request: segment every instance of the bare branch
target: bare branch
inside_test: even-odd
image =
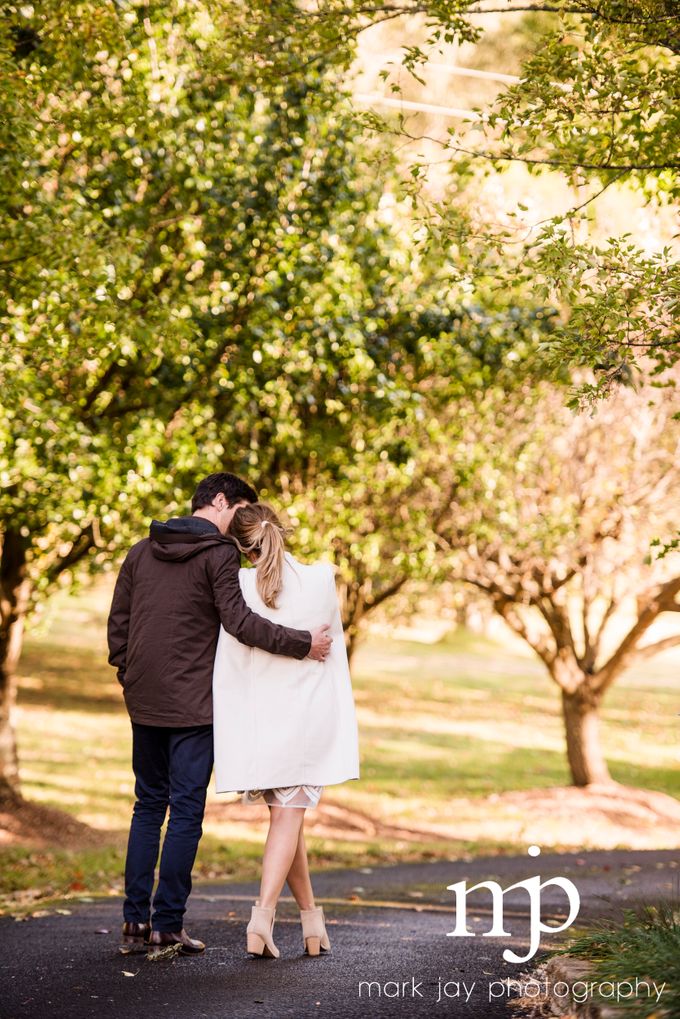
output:
[[[429,141],[448,150],[488,161],[509,162],[517,162],[528,165],[551,166],[569,170],[584,169],[608,173],[611,172],[617,174],[611,182],[617,181],[630,172],[644,172],[655,170],[676,169],[680,168],[680,162],[673,161],[660,164],[654,163],[650,164],[638,163],[614,164],[607,162],[593,163],[514,155],[510,153],[495,153],[471,149],[453,144],[449,138],[436,137],[428,134],[411,134],[403,125],[397,130],[385,126],[384,133],[390,134],[416,142]]]
[[[589,614],[591,607],[591,602],[584,591],[582,595],[582,621],[583,639],[584,643],[582,661],[584,670],[591,672],[593,668],[596,658],[596,647],[590,630],[589,621]]]
[[[99,535],[96,521],[92,521],[84,527],[73,541],[70,548],[66,554],[60,557],[47,568],[45,572],[48,582],[52,583],[64,572],[79,562],[94,548],[99,544]]]
[[[609,620],[616,610],[618,604],[612,596],[608,601],[607,605],[593,637],[593,652],[596,659],[604,631]]]
[[[509,600],[497,597],[493,601],[494,608],[514,632],[525,640],[545,664],[551,675],[555,678],[553,667],[556,657],[556,651],[541,635],[531,632],[525,622],[516,610],[516,606]]]
[[[530,165],[555,166],[565,169],[585,169],[603,172],[619,172],[619,177],[630,172],[646,172],[680,168],[680,162],[675,161],[648,164],[640,163],[613,164],[609,163],[594,163],[513,155],[509,153],[496,154],[488,152],[470,149],[460,146],[454,145],[449,141],[423,134],[415,136],[401,129],[397,134],[407,137],[414,141],[431,141],[455,152],[490,161],[509,162],[518,162]]]
[[[638,647],[638,642],[660,613],[664,611],[680,611],[680,607],[675,601],[675,596],[680,590],[680,577],[673,577],[643,599],[638,612],[638,618],[621,642],[618,648],[598,671],[594,681],[594,688],[600,693],[604,692],[613,681],[634,658]]]
[[[366,599],[366,613],[370,610],[375,608],[400,590],[409,578],[405,575],[403,575],[387,586],[378,592],[375,596],[371,596]]]
[[[649,658],[667,649],[680,645],[680,634],[662,639],[651,644],[639,647],[635,650],[634,659],[636,660]]]
[[[557,604],[545,596],[534,602],[539,611],[548,624],[554,639],[558,651],[568,650],[572,654],[574,659],[578,660],[571,628],[566,608]]]

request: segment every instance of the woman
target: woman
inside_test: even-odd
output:
[[[284,658],[245,646],[221,629],[216,656],[213,687],[216,792],[240,791],[245,803],[267,803],[271,816],[264,854],[259,898],[253,908],[247,931],[247,951],[256,956],[279,957],[272,937],[276,906],[286,880],[300,909],[305,952],[311,956],[330,949],[322,908],[315,906],[303,830],[305,810],[317,806],[324,786],[359,777],[358,737],[352,690],[332,567],[324,562],[304,566],[285,550],[284,528],[272,509],[263,504],[252,504],[236,510],[229,533],[256,568],[239,571],[244,600],[257,613],[281,624],[305,628],[329,623],[333,644],[325,662]]]

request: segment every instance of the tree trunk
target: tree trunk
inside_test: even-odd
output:
[[[601,748],[599,732],[598,700],[591,691],[581,688],[574,693],[562,692],[562,703],[567,749],[567,755],[573,783],[577,786],[582,787],[592,783],[607,783],[612,781]]]
[[[21,649],[24,621],[28,599],[28,580],[26,574],[26,559],[28,541],[18,530],[10,529],[3,534],[0,564],[0,801],[20,799],[18,760],[13,717],[16,694],[16,677],[15,672]]]
[[[356,647],[359,630],[359,624],[365,612],[365,606],[362,582],[355,581],[351,583],[340,583],[338,590],[346,650],[350,663]]]
[[[353,626],[345,630],[345,642],[349,665],[351,666],[353,656],[357,646],[358,634],[358,628]]]

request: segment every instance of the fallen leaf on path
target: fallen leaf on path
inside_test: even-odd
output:
[[[182,947],[181,943],[178,943],[169,945],[150,955],[147,955],[147,960],[150,962],[162,961],[175,956],[180,952]]]
[[[134,977],[138,974],[128,971],[121,971],[123,976],[128,977]]]

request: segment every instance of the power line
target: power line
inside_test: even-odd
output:
[[[522,80],[519,76],[490,71],[483,71],[475,69],[452,66],[438,62],[428,62],[428,66],[441,69],[451,74],[489,80],[497,80],[507,84],[517,84]]]
[[[449,74],[486,80],[496,80],[506,84],[517,84],[522,80],[519,76],[507,74],[501,72],[481,70],[453,65],[442,62],[426,60],[422,62],[422,66],[426,66],[442,70]],[[384,55],[386,59],[390,60],[401,56],[400,51],[391,51]],[[398,67],[404,66],[400,61]]]
[[[457,118],[462,118],[474,121],[480,121],[484,119],[480,114],[467,109],[443,106],[387,97],[379,94],[362,94],[354,94],[354,100],[366,105],[381,105],[397,109],[437,114]]]

